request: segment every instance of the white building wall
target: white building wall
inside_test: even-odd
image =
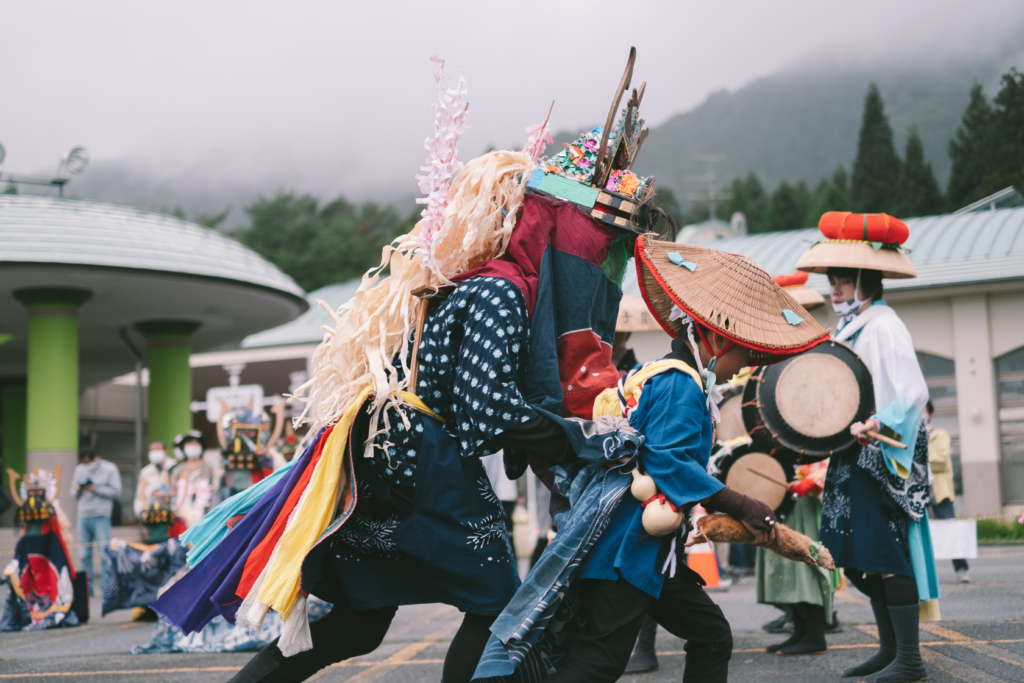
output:
[[[1002,513],[999,467],[1000,450],[998,412],[994,367],[991,350],[988,303],[985,294],[965,297],[955,297],[951,300],[952,322],[956,370],[965,510],[968,515],[994,515]]]

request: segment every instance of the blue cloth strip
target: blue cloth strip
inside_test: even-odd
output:
[[[205,515],[178,539],[188,550],[187,561],[190,566],[196,566],[218,545],[230,531],[226,524],[230,519],[240,514],[248,513],[279,478],[291,469],[298,459],[293,459],[283,467],[249,488],[227,499]]]
[[[223,613],[223,609],[213,602],[215,594],[222,594],[232,576],[240,577],[241,569],[236,570],[236,565],[241,564],[243,568],[249,553],[263,538],[288,496],[310,461],[316,444],[322,435],[322,430],[299,459],[299,463],[291,469],[287,477],[279,478],[251,510],[204,559],[162,595],[151,607],[186,634],[200,630],[216,616]],[[236,577],[231,592],[237,587],[238,581]]]

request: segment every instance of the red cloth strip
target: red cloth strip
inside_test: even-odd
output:
[[[237,596],[244,599],[250,591],[269,560],[273,551],[284,532],[287,521],[309,483],[318,462],[322,455],[323,449],[334,428],[333,424],[323,432],[316,446],[312,457],[295,486],[290,493],[281,511],[267,535],[248,557],[236,592]]]

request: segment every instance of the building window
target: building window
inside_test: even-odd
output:
[[[951,436],[950,454],[954,473],[954,490],[957,495],[962,495],[962,478],[956,382],[954,361],[934,355],[921,352],[916,353],[929,390],[929,397],[935,409],[931,424],[935,428],[945,429]]]
[[[1024,504],[1024,346],[996,360],[996,367],[999,401],[999,420],[1001,449],[1000,472],[1004,504]]]

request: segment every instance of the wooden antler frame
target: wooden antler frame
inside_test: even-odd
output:
[[[636,56],[636,48],[631,46],[625,71],[615,93],[611,107],[605,123],[594,171],[594,179],[603,178],[604,172],[604,162],[610,164],[612,160],[606,160],[606,149],[610,132],[620,105],[623,93],[629,90]]]

